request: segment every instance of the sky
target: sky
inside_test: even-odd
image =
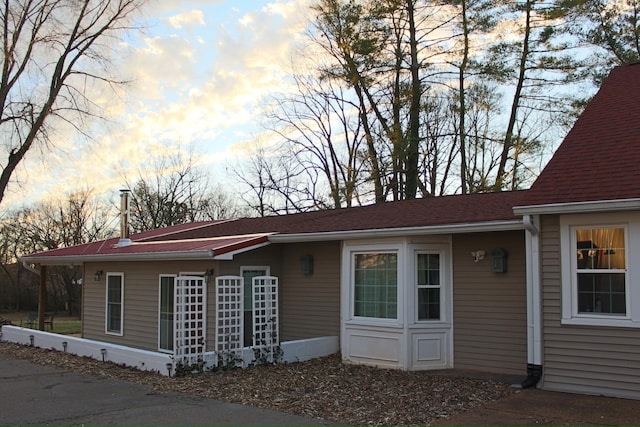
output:
[[[143,12],[143,31],[123,38],[116,47],[119,73],[132,81],[117,94],[109,93],[95,99],[104,108],[108,121],[91,123],[91,141],[83,141],[70,129],[62,128],[52,135],[53,145],[45,150],[32,150],[19,169],[2,203],[3,208],[59,197],[74,191],[86,189],[117,199],[119,189],[125,185],[125,176],[133,182],[154,156],[164,153],[172,154],[193,152],[193,160],[211,175],[212,182],[228,183],[227,170],[243,157],[246,149],[262,138],[260,104],[264,96],[284,89],[292,58],[306,28],[311,0],[193,0],[151,0]]]

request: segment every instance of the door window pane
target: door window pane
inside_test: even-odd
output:
[[[164,276],[160,278],[160,301],[159,324],[159,348],[162,350],[173,350],[174,342],[174,287],[175,279],[171,276]]]

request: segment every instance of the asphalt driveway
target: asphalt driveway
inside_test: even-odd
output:
[[[58,367],[37,365],[25,360],[15,360],[0,356],[0,425],[117,425],[159,426],[176,425],[202,426],[229,425],[277,425],[314,426],[331,424],[325,421],[177,393],[155,394],[143,385],[82,374]],[[443,419],[435,425],[610,425],[640,425],[640,401],[552,392],[530,389],[522,390],[496,402]]]
[[[303,426],[328,425],[324,421],[176,393],[168,394],[152,394],[144,386],[85,375],[50,366],[39,366],[23,360],[11,360],[0,357],[0,425],[68,425],[125,425],[148,426],[177,425],[203,426],[230,425],[288,425]]]

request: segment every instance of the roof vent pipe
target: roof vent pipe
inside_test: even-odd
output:
[[[123,247],[130,246],[132,243],[129,237],[129,189],[121,189],[120,192],[121,205],[120,214],[120,238],[118,243],[118,247]]]

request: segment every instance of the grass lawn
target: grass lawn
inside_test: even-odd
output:
[[[79,335],[81,332],[81,321],[78,317],[62,316],[54,316],[53,321],[53,332],[47,324],[45,331],[66,335]],[[0,312],[0,315],[6,319],[10,320],[15,326],[21,326],[21,320],[24,324],[28,317],[28,312]],[[32,329],[38,329],[36,327]]]

